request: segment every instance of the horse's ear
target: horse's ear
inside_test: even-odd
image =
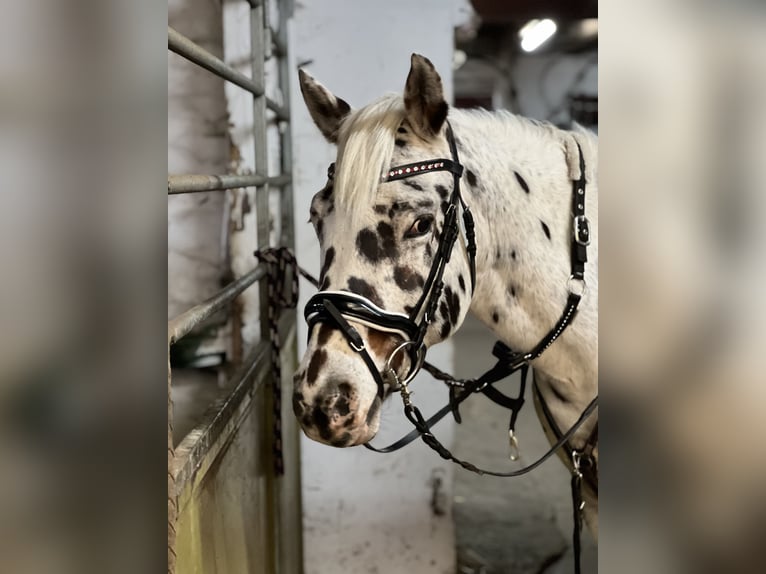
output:
[[[408,120],[415,132],[425,139],[429,139],[438,134],[447,117],[448,105],[444,98],[442,82],[438,73],[430,60],[418,54],[411,54],[411,68],[406,83],[404,94],[404,101]]]
[[[301,69],[299,73],[299,81],[302,94],[310,114],[313,120],[321,132],[330,143],[337,143],[339,128],[343,120],[351,110],[350,106],[343,100],[333,95],[330,91]]]

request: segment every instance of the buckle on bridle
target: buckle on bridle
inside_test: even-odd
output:
[[[585,215],[576,215],[573,220],[573,225],[574,241],[580,245],[584,246],[588,246],[591,241],[590,226],[589,221]]]

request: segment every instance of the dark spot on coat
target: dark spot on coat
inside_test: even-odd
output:
[[[501,251],[498,247],[496,253],[496,259],[499,260],[501,259]]]
[[[344,428],[348,428],[354,425],[354,424],[356,420],[356,415],[352,414],[344,421],[343,426]]]
[[[416,205],[418,208],[425,209],[432,209],[434,206],[434,202],[431,200],[425,199],[417,202]]]
[[[425,251],[428,258],[431,259],[433,258],[433,249],[431,243],[427,243],[425,247]]]
[[[546,236],[550,241],[551,237],[551,236],[549,228],[545,222],[541,221],[540,221],[542,228]]]
[[[331,201],[329,205],[327,210],[327,214],[329,214],[333,212],[334,208],[334,201]]]
[[[407,142],[405,140],[397,138],[396,140],[395,138],[395,145],[398,147],[402,147],[406,146]]]
[[[329,325],[325,323],[321,323],[319,329],[317,337],[317,344],[321,346],[326,344],[332,334],[333,330]]]
[[[499,321],[499,315],[497,312],[493,312],[492,317],[492,319],[494,323],[498,323]]]
[[[398,255],[398,250],[396,244],[393,227],[387,223],[382,221],[378,223],[377,230],[379,236],[381,240],[381,250],[384,256],[393,259]]]
[[[410,179],[406,179],[401,182],[406,186],[409,187],[417,191],[422,191],[425,189],[418,183]]]
[[[403,126],[401,126],[397,129],[397,133],[404,134],[408,133],[407,129]]]
[[[316,226],[317,236],[321,244],[322,241],[323,243],[323,234],[324,220],[320,219],[316,221]]]
[[[442,199],[446,199],[448,197],[449,193],[447,189],[447,188],[442,185],[436,185],[435,188],[436,190],[439,194]]]
[[[414,307],[411,305],[405,305],[404,308],[405,312],[409,314],[410,314],[414,311]]]
[[[394,269],[394,279],[397,285],[404,291],[413,291],[419,288],[422,288],[424,284],[424,277],[408,266],[396,266]]]
[[[466,175],[468,183],[471,187],[475,187],[477,183],[477,178],[475,174],[469,169],[466,170]]]
[[[510,293],[512,297],[516,297],[516,291],[515,286],[512,285],[510,288]]]
[[[461,290],[464,292],[466,291],[466,287],[464,278],[462,274],[461,273],[458,277],[458,282]]]
[[[511,254],[511,258],[514,260],[516,260],[517,255],[515,250],[512,250]]]
[[[304,407],[302,403],[304,398],[303,393],[295,391],[292,396],[292,401],[293,411],[296,415],[300,416],[300,414],[304,412]]]
[[[364,228],[358,234],[356,240],[356,245],[359,252],[371,262],[376,263],[380,261],[382,255],[380,249],[377,235],[370,228]]]
[[[312,416],[314,425],[319,432],[321,438],[328,441],[331,437],[330,424],[330,420],[327,414],[322,408],[320,399],[318,396],[313,407]]]
[[[452,325],[457,325],[458,316],[460,311],[460,302],[458,294],[453,291],[448,285],[444,291],[445,297],[449,311],[449,315],[450,321]]]
[[[306,381],[309,386],[313,386],[316,382],[320,370],[326,362],[328,357],[327,352],[323,349],[319,349],[314,354],[311,359],[307,370]]]
[[[391,210],[395,212],[410,209],[412,208],[412,205],[408,202],[403,201],[400,201],[393,203],[391,207]]]
[[[333,263],[335,255],[335,251],[334,247],[330,247],[326,250],[324,261],[322,267],[320,271],[320,281],[324,281],[331,265]]]
[[[445,320],[440,329],[440,336],[442,340],[446,339],[449,335],[451,328],[450,322]]]
[[[333,186],[330,182],[321,192],[319,196],[321,200],[326,202],[329,201],[332,195],[333,191]]]
[[[446,214],[450,204],[446,201],[442,201],[441,204],[441,209],[442,213]]]
[[[522,177],[519,173],[514,171],[514,174],[519,184],[526,193],[528,194],[530,193],[530,189],[527,183]]]
[[[449,309],[446,301],[442,300],[440,303],[439,310],[441,315],[447,324],[448,322],[449,324]]]
[[[348,287],[350,291],[365,297],[377,305],[383,308],[383,304],[375,288],[366,281],[360,278],[355,277],[351,277],[348,282]]]
[[[387,206],[379,204],[378,204],[374,206],[374,211],[379,214],[384,214],[387,212],[388,208]]]

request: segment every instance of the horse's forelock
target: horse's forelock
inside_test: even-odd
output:
[[[337,165],[334,190],[336,207],[343,212],[353,225],[359,222],[372,207],[382,172],[388,168],[393,154],[396,131],[406,115],[401,95],[388,95],[348,116],[341,127]]]

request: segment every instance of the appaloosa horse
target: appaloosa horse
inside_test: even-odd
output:
[[[294,409],[308,437],[340,448],[369,442],[379,429],[381,402],[418,372],[426,349],[456,333],[469,309],[510,348],[525,351],[550,338],[538,354],[528,356],[534,369],[538,412],[549,437],[572,426],[597,394],[598,208],[596,176],[597,139],[585,130],[568,131],[507,113],[449,108],[444,98],[441,79],[429,60],[414,54],[403,96],[386,96],[357,111],[301,70],[300,87],[313,120],[327,140],[338,145],[337,162],[329,169],[327,185],[312,199],[310,214],[322,249],[321,288],[307,312],[311,329],[308,349],[295,376]],[[597,532],[597,420],[591,415],[566,444],[575,450],[587,447],[592,466],[585,478],[586,522]],[[461,230],[456,212],[473,212]],[[562,458],[571,468],[572,460],[565,451]]]

